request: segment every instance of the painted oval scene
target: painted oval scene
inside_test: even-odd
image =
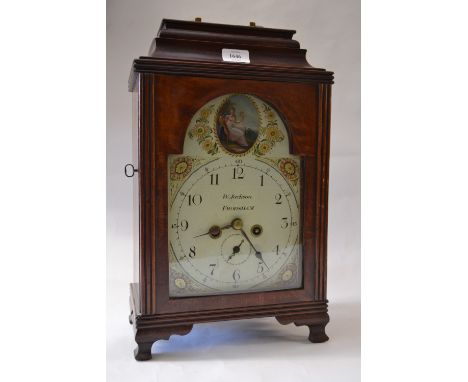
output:
[[[238,154],[246,152],[250,149],[257,139],[259,130],[260,122],[259,114],[254,103],[249,96],[242,94],[234,94],[226,99],[218,110],[216,117],[216,129],[219,140],[227,151]]]

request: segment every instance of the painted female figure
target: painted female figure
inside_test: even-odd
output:
[[[239,119],[237,116],[235,105],[231,103],[228,103],[219,114],[217,129],[218,135],[221,141],[226,143],[228,146],[233,143],[238,145],[242,148],[247,148],[250,146],[246,139],[246,132],[247,128],[244,122],[245,117],[243,112],[239,112]]]

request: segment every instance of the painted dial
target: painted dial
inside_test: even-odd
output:
[[[168,221],[170,251],[185,275],[195,282],[201,294],[238,293],[273,289],[278,278],[291,277],[292,271],[284,268],[293,256],[298,260],[300,223],[299,200],[288,182],[274,165],[270,165],[267,161],[249,157],[222,157],[208,161],[199,167],[192,170],[178,190],[170,205]]]

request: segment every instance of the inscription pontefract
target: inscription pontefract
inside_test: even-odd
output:
[[[225,200],[239,201],[244,200],[250,200],[252,199],[252,195],[242,194],[243,193],[236,194],[232,193],[230,194],[224,193],[222,199]],[[222,209],[224,211],[253,211],[255,206],[251,205],[231,206],[224,205]]]

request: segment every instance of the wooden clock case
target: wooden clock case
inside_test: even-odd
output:
[[[156,340],[167,339],[173,334],[184,335],[191,331],[193,324],[204,322],[274,316],[282,324],[307,325],[310,330],[309,341],[314,342],[326,342],[325,326],[328,322],[326,290],[327,218],[330,124],[330,100],[334,73],[310,66],[305,59],[306,52],[292,37],[296,31],[249,26],[239,26],[172,20],[163,20],[148,55],[134,60],[129,81],[129,89],[134,95],[134,150],[133,165],[139,170],[134,175],[136,259],[136,277],[130,288],[131,321],[137,344],[134,355],[137,360],[151,359],[151,346]],[[291,153],[301,156],[303,173],[302,204],[303,285],[300,289],[198,297],[170,298],[168,280],[168,214],[167,164],[168,154],[181,154],[187,126],[196,111],[210,100],[226,93],[248,93],[267,101],[277,110],[281,112],[288,129]],[[223,62],[221,56],[222,48],[249,50],[250,64]]]

